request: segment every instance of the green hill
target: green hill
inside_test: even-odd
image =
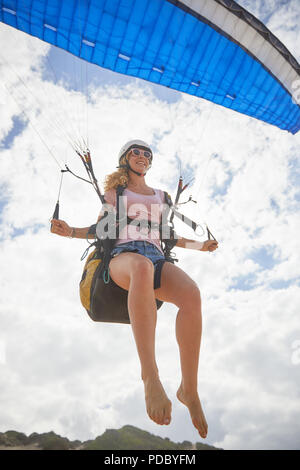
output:
[[[157,436],[130,425],[126,425],[120,429],[108,429],[101,435],[92,440],[82,442],[78,440],[72,441],[64,437],[57,435],[53,431],[41,434],[33,433],[28,437],[23,433],[15,431],[7,431],[0,434],[0,450],[7,450],[13,449],[24,450],[28,449],[35,450],[193,450],[218,450],[215,447],[197,442],[196,444],[186,441],[179,443],[172,442],[170,439]]]

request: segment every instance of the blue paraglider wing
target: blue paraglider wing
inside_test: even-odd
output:
[[[300,77],[300,65],[279,40],[256,18],[232,0],[19,0],[0,0],[0,21],[65,50],[85,60],[116,72],[136,77],[205,99],[271,124],[295,134],[300,129],[300,106],[293,94]]]

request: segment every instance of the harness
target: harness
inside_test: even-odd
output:
[[[162,262],[168,261],[173,263],[177,261],[172,250],[177,242],[173,221],[174,216],[178,217],[195,231],[199,225],[177,211],[177,203],[180,195],[187,186],[182,187],[182,178],[180,178],[174,207],[170,195],[164,191],[164,200],[165,204],[160,223],[156,223],[150,220],[131,219],[126,215],[125,220],[119,217],[126,212],[120,210],[121,197],[125,189],[125,186],[118,186],[116,191],[117,195],[116,215],[112,223],[107,209],[99,222],[103,222],[107,216],[107,231],[102,234],[97,229],[97,223],[90,226],[87,235],[88,247],[82,255],[81,261],[87,256],[90,248],[95,247],[86,259],[79,287],[81,303],[93,321],[116,323],[130,323],[128,308],[128,292],[117,285],[109,275],[109,265],[111,258],[111,253],[119,236],[120,228],[130,224],[138,225],[149,230],[154,229],[159,231],[161,247],[165,258]],[[68,171],[78,178],[88,183],[92,184],[103,205],[106,201],[100,190],[93,169],[89,149],[85,151],[76,151],[80,157],[88,174],[89,180],[80,177],[74,173],[66,166],[66,171],[61,169],[62,173],[58,196],[53,218],[59,218],[59,199],[63,174]],[[95,235],[95,241],[90,243],[88,239],[89,234]],[[161,307],[163,302],[156,299],[157,310]],[[208,239],[213,238],[215,239],[207,227]],[[111,227],[114,231],[114,236],[110,236]],[[169,218],[170,211],[172,212]]]
[[[153,230],[159,230],[161,247],[166,260],[173,263],[178,261],[172,251],[177,242],[173,224],[169,225],[168,220],[168,216],[172,205],[172,200],[168,193],[164,190],[164,201],[167,205],[162,214],[161,221],[160,223],[145,219],[133,219],[127,216],[125,220],[119,217],[123,212],[120,206],[120,202],[122,205],[122,198],[121,198],[126,187],[119,185],[116,190],[116,209],[115,228],[116,238],[111,238],[108,236],[99,238],[86,249],[81,259],[84,259],[91,247],[94,246],[102,251],[103,255],[103,259],[102,266],[103,270],[102,275],[105,283],[109,283],[109,272],[108,268],[111,257],[111,252],[114,247],[120,232],[120,227],[124,228],[124,225],[135,225],[142,229],[147,229],[148,231]],[[90,226],[87,235],[92,234],[97,236],[97,223]],[[108,215],[107,210],[104,214],[102,219],[105,219]],[[170,237],[164,239],[163,235],[169,233]]]
[[[93,234],[98,237],[95,242],[91,243],[83,255],[82,259],[86,256],[90,248],[94,247],[93,252],[89,255],[85,264],[80,284],[80,295],[81,301],[91,319],[95,321],[117,323],[130,323],[127,302],[128,292],[116,285],[109,275],[109,265],[111,258],[111,253],[118,237],[121,224],[125,224],[133,223],[133,219],[127,218],[124,220],[120,219],[120,205],[122,195],[125,188],[121,186],[117,188],[117,202],[115,224],[114,228],[118,236],[113,238],[108,236],[99,237],[97,233],[97,224],[93,224],[89,229],[88,234]],[[171,251],[176,243],[174,230],[170,229],[170,237],[165,239],[161,238],[161,244],[165,256],[165,260],[173,263],[176,261]],[[158,228],[160,234],[164,235],[164,226],[167,225],[167,214],[169,211],[169,206],[166,207],[167,211],[162,218],[162,224],[154,224],[150,221],[138,221],[142,226],[150,228]],[[162,306],[163,302],[156,299],[157,310]],[[170,201],[170,197],[165,192],[165,202]],[[107,210],[101,219],[104,219],[108,214]],[[109,226],[106,234],[109,235]]]

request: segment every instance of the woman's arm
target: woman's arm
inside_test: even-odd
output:
[[[69,226],[65,221],[57,219],[51,219],[51,232],[61,236],[73,238],[84,239],[95,239],[95,234],[92,233],[88,234],[90,227],[86,227],[82,228],[74,227]],[[106,204],[102,206],[97,222],[98,223],[103,216],[104,216],[106,212],[112,210],[115,214],[115,209],[114,205],[106,201]],[[113,194],[115,193],[110,194],[105,192],[106,198],[108,194],[113,203]]]
[[[61,236],[73,238],[84,239],[86,239],[90,227],[80,228],[74,227],[70,227],[65,221],[56,219],[52,219],[51,224],[51,232]],[[92,234],[89,234],[88,237],[90,239],[94,239],[96,235]]]
[[[208,240],[204,242],[200,242],[195,240],[187,239],[178,235],[177,234],[178,239],[176,245],[176,247],[187,248],[196,250],[201,251],[211,251],[209,252],[215,251],[218,247],[218,242],[214,240]]]

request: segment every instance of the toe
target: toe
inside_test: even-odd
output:
[[[204,423],[194,420],[192,420],[194,425],[198,431],[199,435],[203,438],[206,438],[207,436],[207,427]]]
[[[171,421],[171,418],[167,416],[165,416],[163,424],[165,425],[169,425]]]

